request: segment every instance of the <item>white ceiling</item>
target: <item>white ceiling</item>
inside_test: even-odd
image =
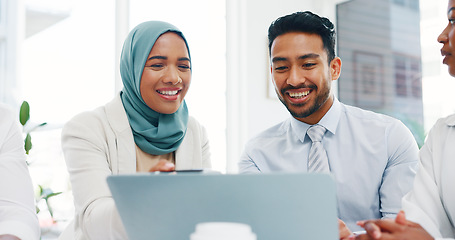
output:
[[[63,11],[54,11],[35,8],[30,7],[26,7],[26,38],[27,38],[63,20],[69,16],[70,12],[69,10]]]

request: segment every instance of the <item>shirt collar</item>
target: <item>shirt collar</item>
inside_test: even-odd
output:
[[[450,115],[452,116],[447,117],[445,121],[445,122],[448,126],[453,127],[455,126],[455,115]]]
[[[340,119],[341,111],[341,105],[337,98],[334,97],[334,100],[332,105],[329,110],[318,123],[320,125],[324,126],[327,130],[333,134],[335,134]],[[304,141],[306,134],[306,133],[308,129],[311,125],[305,123],[298,120],[293,117],[291,117],[291,128],[294,135],[302,142]]]

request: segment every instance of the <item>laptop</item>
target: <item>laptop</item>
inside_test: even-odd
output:
[[[338,230],[335,183],[331,175],[311,173],[235,174],[209,174],[201,172],[184,172],[186,173],[156,174],[152,173],[128,175],[115,175],[107,177],[107,181],[119,213],[130,240],[150,239],[155,240],[189,240],[190,236],[195,230],[196,224],[204,222],[231,222],[249,224],[259,240],[275,240],[279,239],[292,240],[338,240]]]

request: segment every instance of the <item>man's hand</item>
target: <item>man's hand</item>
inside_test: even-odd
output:
[[[348,239],[348,237],[352,235],[352,233],[346,225],[342,220],[338,219],[339,235],[339,240]]]
[[[175,165],[172,163],[166,160],[161,160],[149,170],[149,172],[153,172],[157,171],[166,172],[174,171],[175,169]]]
[[[355,240],[399,240],[434,240],[434,238],[424,229],[417,223],[406,220],[404,212],[400,211],[397,215],[395,220],[390,219],[380,220],[371,220],[358,222],[358,224],[366,230],[366,234],[356,236]]]

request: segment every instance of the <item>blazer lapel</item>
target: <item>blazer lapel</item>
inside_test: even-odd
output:
[[[114,169],[114,164],[112,171],[119,174],[126,173],[136,173],[136,158],[135,145],[133,136],[131,128],[119,94],[115,98],[115,99],[106,105],[106,112],[107,118],[112,129],[115,135],[116,151],[116,164],[118,168]]]
[[[187,131],[183,140],[181,144],[177,150],[176,151],[175,156],[176,166],[176,170],[187,169],[191,169],[195,167],[193,167],[194,153],[194,148],[193,133],[191,129],[187,127]]]

